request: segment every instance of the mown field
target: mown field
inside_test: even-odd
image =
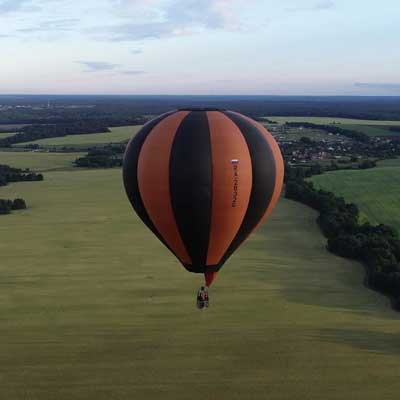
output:
[[[397,399],[400,386],[398,363],[400,354],[399,315],[390,309],[386,298],[362,286],[363,268],[357,263],[334,256],[325,250],[325,241],[315,223],[315,212],[303,205],[282,199],[269,221],[225,266],[211,291],[211,308],[203,313],[195,308],[194,293],[201,283],[201,276],[187,273],[142,224],[133,213],[123,191],[120,170],[68,170],[48,171],[43,182],[19,183],[0,188],[0,197],[11,198],[19,196],[27,200],[30,209],[0,217],[1,286],[0,297],[0,399],[30,400],[223,399]],[[0,163],[9,162],[8,155],[0,153]]]
[[[395,160],[387,160],[379,163],[377,168],[361,170],[338,171],[325,173],[311,178],[316,187],[331,191],[338,195],[343,196],[347,202],[353,202],[358,205],[362,214],[362,219],[370,221],[372,223],[383,223],[391,225],[395,227],[400,231],[400,159]]]
[[[367,135],[372,137],[373,136],[398,136],[400,135],[400,131],[396,131],[390,130],[390,126],[369,125],[357,124],[359,125],[353,124],[341,124],[342,128],[351,130],[366,134]],[[398,125],[399,127],[400,125],[400,120]]]
[[[6,132],[11,131],[9,132],[14,132],[23,127],[27,125],[25,124],[0,124],[0,132]]]
[[[318,124],[343,124],[360,125],[383,126],[400,126],[400,121],[378,120],[364,120],[344,118],[318,117],[312,117],[308,116],[300,117],[290,117],[292,116],[285,117],[275,116],[266,117],[270,120],[277,122],[281,124],[287,122],[308,122]]]
[[[4,139],[8,137],[12,136],[16,133],[10,133],[0,132],[0,139]]]
[[[76,159],[85,155],[87,153],[53,153],[31,152],[13,152],[0,152],[0,164],[4,164],[23,169],[29,168],[34,171],[41,172],[55,170],[70,170],[75,169],[73,163]]]
[[[46,147],[61,146],[84,145],[86,146],[91,145],[113,143],[119,143],[127,140],[131,138],[133,134],[137,132],[142,126],[125,126],[123,127],[116,127],[110,128],[111,132],[95,134],[70,135],[62,137],[50,138],[29,142],[21,143],[14,146],[18,147],[25,146],[29,144],[37,144]]]

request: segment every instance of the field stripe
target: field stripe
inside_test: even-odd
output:
[[[174,111],[167,113],[160,116],[147,123],[138,134],[131,138],[128,144],[124,155],[123,172],[123,177],[125,189],[128,197],[134,209],[140,218],[157,237],[169,248],[168,245],[155,227],[148,215],[139,191],[138,182],[137,171],[139,155],[145,140],[147,136],[155,126],[170,115],[174,113]]]
[[[191,261],[177,227],[174,216],[171,203],[171,197],[169,185],[169,169],[170,153],[177,129],[183,120],[188,114],[188,112],[178,112],[166,118],[155,126],[146,138],[139,156],[138,165],[138,183],[139,189],[144,205],[151,220],[158,231],[165,241],[182,263],[191,263]]]
[[[170,186],[173,210],[180,233],[193,263],[186,268],[197,272],[204,272],[206,262],[209,237],[211,213],[211,149],[208,120],[205,112],[194,111],[187,115],[179,127],[173,143],[170,162]]]
[[[230,119],[220,112],[207,112],[210,129],[212,164],[212,206],[210,236],[207,258],[207,265],[213,265],[218,264],[236,235],[242,223],[248,207],[252,185],[252,169],[250,155],[246,142],[237,126]]]
[[[252,164],[253,181],[249,204],[249,206],[242,224],[238,232],[220,263],[222,265],[242,242],[247,238],[257,225],[266,211],[269,204],[274,194],[276,169],[273,152],[265,138],[258,128],[241,115],[231,112],[224,112],[239,128],[244,137],[250,152]]]
[[[271,200],[263,216],[258,224],[254,230],[258,229],[265,221],[271,213],[276,204],[279,199],[282,190],[284,177],[284,163],[280,149],[277,143],[274,139],[270,133],[264,126],[257,122],[251,119],[244,116],[247,120],[259,129],[263,134],[269,145],[272,150],[273,155],[275,160],[276,174],[276,178],[274,190]]]

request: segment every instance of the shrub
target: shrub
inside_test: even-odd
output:
[[[11,210],[18,210],[25,209],[27,208],[25,200],[20,198],[18,198],[13,200],[11,208],[13,209]]]

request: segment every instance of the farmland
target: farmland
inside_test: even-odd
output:
[[[303,205],[282,199],[267,224],[237,252],[222,270],[211,291],[211,308],[203,313],[194,307],[194,294],[201,282],[201,277],[186,272],[134,215],[123,191],[120,169],[84,170],[70,168],[77,154],[29,153],[0,153],[0,163],[46,170],[44,182],[15,183],[0,189],[0,197],[9,198],[20,196],[26,199],[29,209],[1,217],[0,232],[1,265],[0,340],[0,399],[60,400],[159,399],[319,399],[395,399],[400,388],[398,368],[398,314],[391,310],[386,298],[362,286],[363,269],[360,264],[329,254],[315,221],[316,213]],[[398,168],[386,165],[381,168]]]
[[[0,132],[0,139],[3,139],[14,135],[16,133],[4,133]]]
[[[52,147],[73,146],[77,147],[82,146],[86,147],[91,145],[113,143],[119,143],[127,140],[142,127],[140,126],[126,126],[122,127],[116,127],[110,128],[111,132],[92,134],[73,135],[37,140],[37,141],[21,143],[14,146],[19,147],[23,147],[30,144],[36,144],[45,147]]]
[[[396,131],[390,130],[390,126],[373,125],[355,124],[341,124],[342,128],[351,130],[366,134],[367,135],[372,137],[377,136],[398,136],[400,135],[400,131]],[[398,125],[399,127],[400,125],[400,121]]]
[[[400,193],[400,159],[395,160],[387,160],[379,163],[377,168],[365,170],[335,171],[316,176],[311,178],[316,187],[331,191],[337,195],[342,196],[349,202],[353,202],[359,206],[363,219],[372,223],[383,223],[394,226],[400,231],[400,209],[399,205]]]
[[[0,122],[0,132],[2,133],[13,132],[17,132],[17,131],[27,125],[25,124],[1,124]]]
[[[270,120],[282,124],[288,122],[307,122],[317,124],[344,124],[359,125],[382,126],[400,126],[400,121],[382,120],[366,120],[345,118],[319,117],[303,116],[305,117],[280,117],[272,116],[270,117],[266,117]]]
[[[4,164],[23,169],[29,168],[36,172],[43,172],[53,170],[69,170],[74,168],[73,163],[77,158],[82,156],[86,153],[81,153],[77,152],[73,153],[51,153],[29,152],[13,152],[0,152],[0,164]]]

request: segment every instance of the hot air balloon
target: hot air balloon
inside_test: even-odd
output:
[[[129,142],[124,156],[123,179],[128,198],[139,217],[176,257],[188,271],[205,275],[206,288],[210,286],[218,272],[227,260],[252,232],[264,222],[277,202],[282,188],[284,171],[283,162],[279,147],[269,132],[259,123],[236,112],[210,108],[194,109],[187,108],[168,112],[148,122]]]

